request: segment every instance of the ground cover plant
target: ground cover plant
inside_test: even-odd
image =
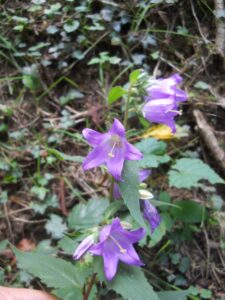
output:
[[[1,98],[0,103],[0,203],[1,207],[0,234],[0,284],[9,287],[26,287],[47,290],[61,299],[120,299],[145,300],[225,299],[225,220],[224,205],[225,145],[224,141],[225,123],[224,85],[225,27],[225,9],[222,1],[144,0],[137,1],[71,0],[53,1],[34,0],[30,1],[0,1],[1,22],[0,27]]]

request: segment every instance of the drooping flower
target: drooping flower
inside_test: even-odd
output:
[[[143,213],[143,216],[145,220],[149,223],[151,231],[152,234],[159,225],[161,221],[161,219],[160,215],[157,210],[155,206],[151,204],[148,200],[139,200],[141,201],[141,205]]]
[[[120,219],[116,217],[113,221],[111,225],[107,225],[101,230],[99,243],[93,246],[89,251],[91,254],[103,257],[104,269],[107,280],[112,280],[116,273],[119,260],[126,264],[138,266],[142,266],[143,264],[135,250],[132,244],[136,243],[144,237],[145,233],[144,228],[140,228],[136,230],[132,231],[127,231],[121,226]]]
[[[143,182],[144,181],[148,178],[151,173],[151,170],[143,169],[141,170],[139,170],[138,174],[139,182]],[[113,195],[115,199],[120,199],[121,197],[121,195],[118,184],[116,183],[115,182],[113,189]]]
[[[121,181],[122,179],[121,175],[122,173],[124,162],[126,160],[141,160],[142,156],[141,152],[133,146],[126,140],[125,131],[124,127],[118,119],[114,119],[114,123],[108,132],[103,134],[88,128],[83,130],[83,135],[91,146],[93,146],[93,150],[87,156],[83,163],[84,170],[87,170],[93,168],[102,164],[106,164],[109,172],[116,180]]]
[[[112,280],[116,273],[118,265],[119,260],[129,265],[142,266],[143,264],[135,250],[132,244],[136,243],[143,238],[145,234],[145,228],[140,228],[136,230],[132,231],[125,230],[122,226],[119,218],[115,218],[112,223],[103,227],[100,233],[99,240],[98,244],[93,244],[93,236],[89,236],[79,245],[74,254],[73,257],[75,260],[79,260],[87,251],[93,255],[101,256],[103,257],[104,269],[107,280]]]
[[[148,121],[161,124],[164,124],[170,127],[172,131],[172,133],[176,133],[176,128],[174,119],[176,115],[180,114],[181,113],[177,110],[177,106],[175,100],[171,98],[165,98],[163,99],[151,100],[146,103],[143,107],[142,111],[144,116]]]
[[[184,101],[188,100],[187,99],[187,93],[176,86],[182,82],[182,78],[179,74],[176,74],[164,79],[163,78],[155,79],[149,81],[150,86],[146,89],[147,95],[145,98],[146,101],[149,101],[157,99],[161,99],[170,98],[174,99],[176,103]]]
[[[80,244],[75,251],[73,255],[73,257],[75,260],[79,260],[94,244],[94,235],[90,235],[86,237]]]

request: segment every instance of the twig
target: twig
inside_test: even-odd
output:
[[[218,17],[219,13],[225,9],[224,0],[214,0],[215,8],[215,13],[217,20],[216,40],[216,45],[219,52],[222,57],[225,58],[225,26],[224,22],[220,21]]]
[[[208,123],[203,114],[203,113],[198,110],[194,110],[193,114],[194,114],[195,119],[201,135],[206,145],[211,152],[215,159],[218,165],[222,170],[225,174],[225,153],[221,147],[220,146],[212,128]]]
[[[193,1],[191,0],[191,5],[192,13],[196,21],[198,28],[200,34],[202,38],[206,45],[207,44],[209,43],[209,41],[205,36],[202,31],[200,22],[199,21],[195,11],[194,4],[193,6]]]

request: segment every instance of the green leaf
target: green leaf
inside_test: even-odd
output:
[[[204,207],[198,203],[194,201],[190,200],[184,200],[177,203],[176,203],[178,207],[172,207],[170,211],[176,220],[181,221],[185,223],[201,223],[204,218],[206,217],[206,213]]]
[[[106,209],[109,205],[109,203],[108,199],[103,198],[101,199],[90,199],[87,204],[79,204],[75,206],[74,207],[68,218],[68,220],[69,228],[74,229],[79,229],[90,228],[99,224],[102,220]]]
[[[50,219],[46,224],[45,227],[46,231],[50,234],[51,234],[52,238],[57,239],[59,239],[63,237],[64,233],[67,229],[67,226],[63,223],[63,219],[57,215],[53,214],[51,214]]]
[[[127,90],[126,90],[120,86],[117,86],[110,89],[108,96],[108,103],[111,104],[115,102],[124,95],[127,94]]]
[[[56,296],[60,299],[65,300],[82,300],[83,298],[80,292],[78,293],[77,294],[77,289],[75,289],[71,286],[72,287],[67,287],[54,290],[53,293]]]
[[[72,287],[76,290],[78,298],[82,293],[82,289],[85,279],[81,275],[76,266],[66,261],[59,258],[54,257],[36,252],[22,252],[13,246],[13,250],[16,255],[17,261],[20,268],[27,271],[34,276],[40,278],[41,281],[49,287],[54,288],[61,288]]]
[[[69,33],[73,32],[78,29],[80,24],[79,21],[75,20],[71,20],[73,21],[67,21],[64,25],[63,27],[66,32]]]
[[[177,188],[185,188],[189,189],[192,187],[197,187],[200,185],[199,182],[201,180],[208,180],[211,184],[220,183],[224,183],[223,179],[210,167],[201,160],[200,159],[188,158],[184,158],[177,160],[175,165],[172,166],[172,170],[169,171],[169,180],[170,186],[173,186]]]
[[[125,164],[123,172],[123,181],[119,182],[119,186],[122,197],[131,214],[133,217],[139,224],[140,225],[145,227],[145,225],[140,208],[139,197],[139,190],[138,167],[138,163],[135,161],[126,161]]]
[[[107,288],[115,291],[119,294],[125,299],[134,300],[159,300],[158,295],[154,292],[152,287],[145,277],[143,272],[141,268],[139,267],[126,265],[122,263],[119,263],[117,273],[113,280],[109,282],[105,277],[104,272],[103,262],[102,258],[98,257],[94,257],[94,270],[98,275],[98,277],[101,282],[105,282]]]
[[[136,69],[138,70],[135,70],[130,74],[129,79],[130,84],[133,85],[137,83],[138,78],[142,71],[141,69]]]
[[[159,300],[187,300],[187,296],[189,295],[189,290],[186,290],[182,291],[168,291],[160,292],[158,293],[159,297]]]
[[[167,146],[165,142],[159,141],[154,138],[147,138],[138,143],[134,144],[143,154],[143,159],[139,161],[139,167],[142,168],[155,168],[159,166],[160,164],[168,162],[171,158],[166,154],[165,154]]]

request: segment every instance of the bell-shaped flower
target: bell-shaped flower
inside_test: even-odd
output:
[[[155,79],[149,81],[149,87],[146,89],[147,95],[145,99],[147,102],[152,100],[159,99],[164,99],[169,97],[175,100],[176,103],[184,101],[188,100],[187,99],[187,93],[176,86],[182,82],[182,78],[179,74],[176,74],[164,79],[163,78]]]
[[[143,264],[135,250],[132,244],[136,243],[144,237],[145,233],[144,228],[140,228],[136,230],[132,231],[128,231],[123,228],[120,222],[119,217],[113,220],[112,224],[104,226],[100,233],[99,243],[90,248],[89,252],[94,255],[101,256],[103,257],[104,269],[107,280],[112,280],[116,273],[117,272],[118,262],[121,261],[124,263],[129,265],[142,266]]]
[[[164,99],[160,99],[152,100],[149,101],[144,105],[142,110],[144,118],[151,122],[162,124],[164,124],[170,127],[172,131],[172,133],[176,133],[176,128],[174,119],[176,115],[178,115],[181,113],[177,110],[177,106],[173,98],[165,98]]]
[[[121,181],[122,179],[121,175],[122,173],[124,162],[126,160],[141,160],[142,156],[141,152],[129,143],[126,139],[125,133],[125,129],[120,120],[114,119],[114,123],[107,133],[101,133],[88,128],[84,129],[82,133],[85,138],[92,147],[93,145],[93,149],[84,160],[83,165],[84,170],[87,170],[103,164],[107,166],[109,172],[116,180]]]
[[[161,219],[160,215],[157,210],[155,206],[151,204],[148,200],[140,200],[141,202],[141,206],[143,214],[144,219],[149,223],[151,231],[152,234],[159,225],[160,225]]]

